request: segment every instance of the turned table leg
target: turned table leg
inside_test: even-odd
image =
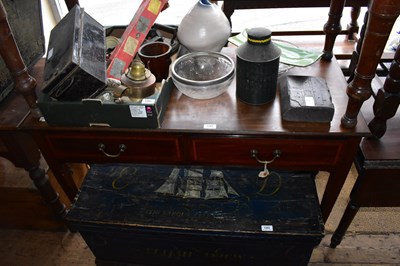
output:
[[[357,117],[364,101],[370,97],[372,92],[371,83],[372,80],[375,76],[376,69],[379,63],[392,28],[400,12],[400,6],[397,0],[372,0],[369,8],[367,25],[358,63],[354,74],[354,78],[349,84],[347,88],[347,94],[349,98],[345,113],[342,118],[341,123],[343,127],[350,128],[355,127],[357,123]]]
[[[32,179],[36,187],[37,187],[45,201],[50,205],[53,210],[59,217],[63,218],[66,213],[66,206],[60,200],[59,193],[56,192],[49,182],[49,178],[44,169],[40,168],[38,165],[34,165],[30,168],[25,168],[29,173],[30,178]]]
[[[24,169],[28,172],[30,177],[46,202],[50,205],[54,212],[62,218],[66,213],[66,206],[60,200],[59,195],[52,186],[49,181],[49,179],[44,169],[40,167],[40,153],[31,136],[26,133],[12,131],[7,132],[2,132],[1,137],[2,141],[7,148],[7,153],[5,157],[11,161],[16,166]]]
[[[336,246],[340,244],[347,230],[358,211],[360,207],[353,205],[351,201],[348,204],[341,220],[331,239],[330,247],[332,248],[336,248]]]

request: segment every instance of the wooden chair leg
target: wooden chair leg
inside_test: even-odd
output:
[[[359,209],[360,208],[354,205],[353,205],[351,201],[350,201],[347,206],[345,211],[341,219],[337,229],[335,231],[331,239],[330,247],[332,248],[336,248],[336,246],[340,244],[348,228],[353,220]]]
[[[324,26],[325,40],[322,59],[328,61],[332,60],[333,54],[333,47],[337,36],[340,32],[342,28],[340,22],[345,4],[345,0],[331,0],[328,21]]]
[[[356,126],[357,122],[357,117],[364,101],[368,99],[372,93],[371,82],[375,75],[376,70],[392,28],[400,12],[400,6],[396,0],[372,0],[369,9],[369,16],[363,44],[361,49],[360,58],[355,71],[354,79],[349,84],[347,88],[347,94],[349,98],[346,110],[341,121],[342,126],[346,128],[352,128]]]
[[[347,36],[348,40],[355,40],[354,36],[359,30],[359,26],[357,21],[361,11],[361,7],[357,6],[359,7],[352,7],[351,10],[351,20],[349,24],[347,26],[348,34]]]
[[[347,81],[349,83],[354,79],[354,75],[356,67],[358,63],[360,53],[365,34],[365,30],[368,20],[368,11],[367,11],[364,16],[364,18],[363,25],[360,32],[360,36],[357,42],[356,49],[353,53],[352,56],[349,67],[349,77]]]
[[[389,70],[389,74],[386,78],[383,88],[379,90],[375,98],[373,107],[374,113],[374,118],[369,122],[368,126],[372,134],[377,138],[381,138],[385,134],[386,130],[386,124],[387,120],[391,118],[396,114],[398,107],[400,103],[400,45],[396,51],[394,59],[391,65]]]

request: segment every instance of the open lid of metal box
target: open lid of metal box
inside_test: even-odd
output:
[[[58,100],[80,100],[89,97],[105,87],[106,76],[105,45],[105,28],[76,4],[57,24],[52,30],[50,35],[44,73],[44,79],[42,91],[52,97]]]

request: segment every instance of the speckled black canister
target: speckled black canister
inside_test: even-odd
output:
[[[274,99],[276,94],[277,82],[279,66],[279,59],[281,54],[281,50],[271,42],[271,31],[266,28],[259,27],[247,30],[247,42],[238,47],[236,51],[237,57],[236,88],[236,92],[237,98],[246,103],[254,105],[264,104]]]

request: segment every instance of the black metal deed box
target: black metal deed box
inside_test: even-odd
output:
[[[157,128],[161,126],[173,86],[173,81],[170,79],[157,85],[154,93],[146,98],[140,99],[121,97],[126,99],[114,99],[113,88],[106,85],[106,55],[105,28],[82,9],[77,4],[56,26],[51,32],[44,73],[43,87],[38,99],[38,106],[47,124],[55,126],[98,126],[120,128]]]
[[[44,72],[44,78],[42,91],[51,97],[60,101],[77,101],[91,96],[104,89],[106,81],[105,31],[104,27],[84,11],[79,5],[75,5],[51,31],[48,47]]]
[[[98,265],[127,265],[131,264],[152,265],[307,265],[314,247],[320,243],[324,233],[324,229],[314,182],[314,175],[310,173],[299,173],[279,172],[280,177],[273,173],[265,185],[257,178],[259,170],[231,168],[215,169],[192,167],[181,167],[125,164],[111,165],[92,165],[77,200],[66,217],[72,228],[78,230],[94,254]]]

